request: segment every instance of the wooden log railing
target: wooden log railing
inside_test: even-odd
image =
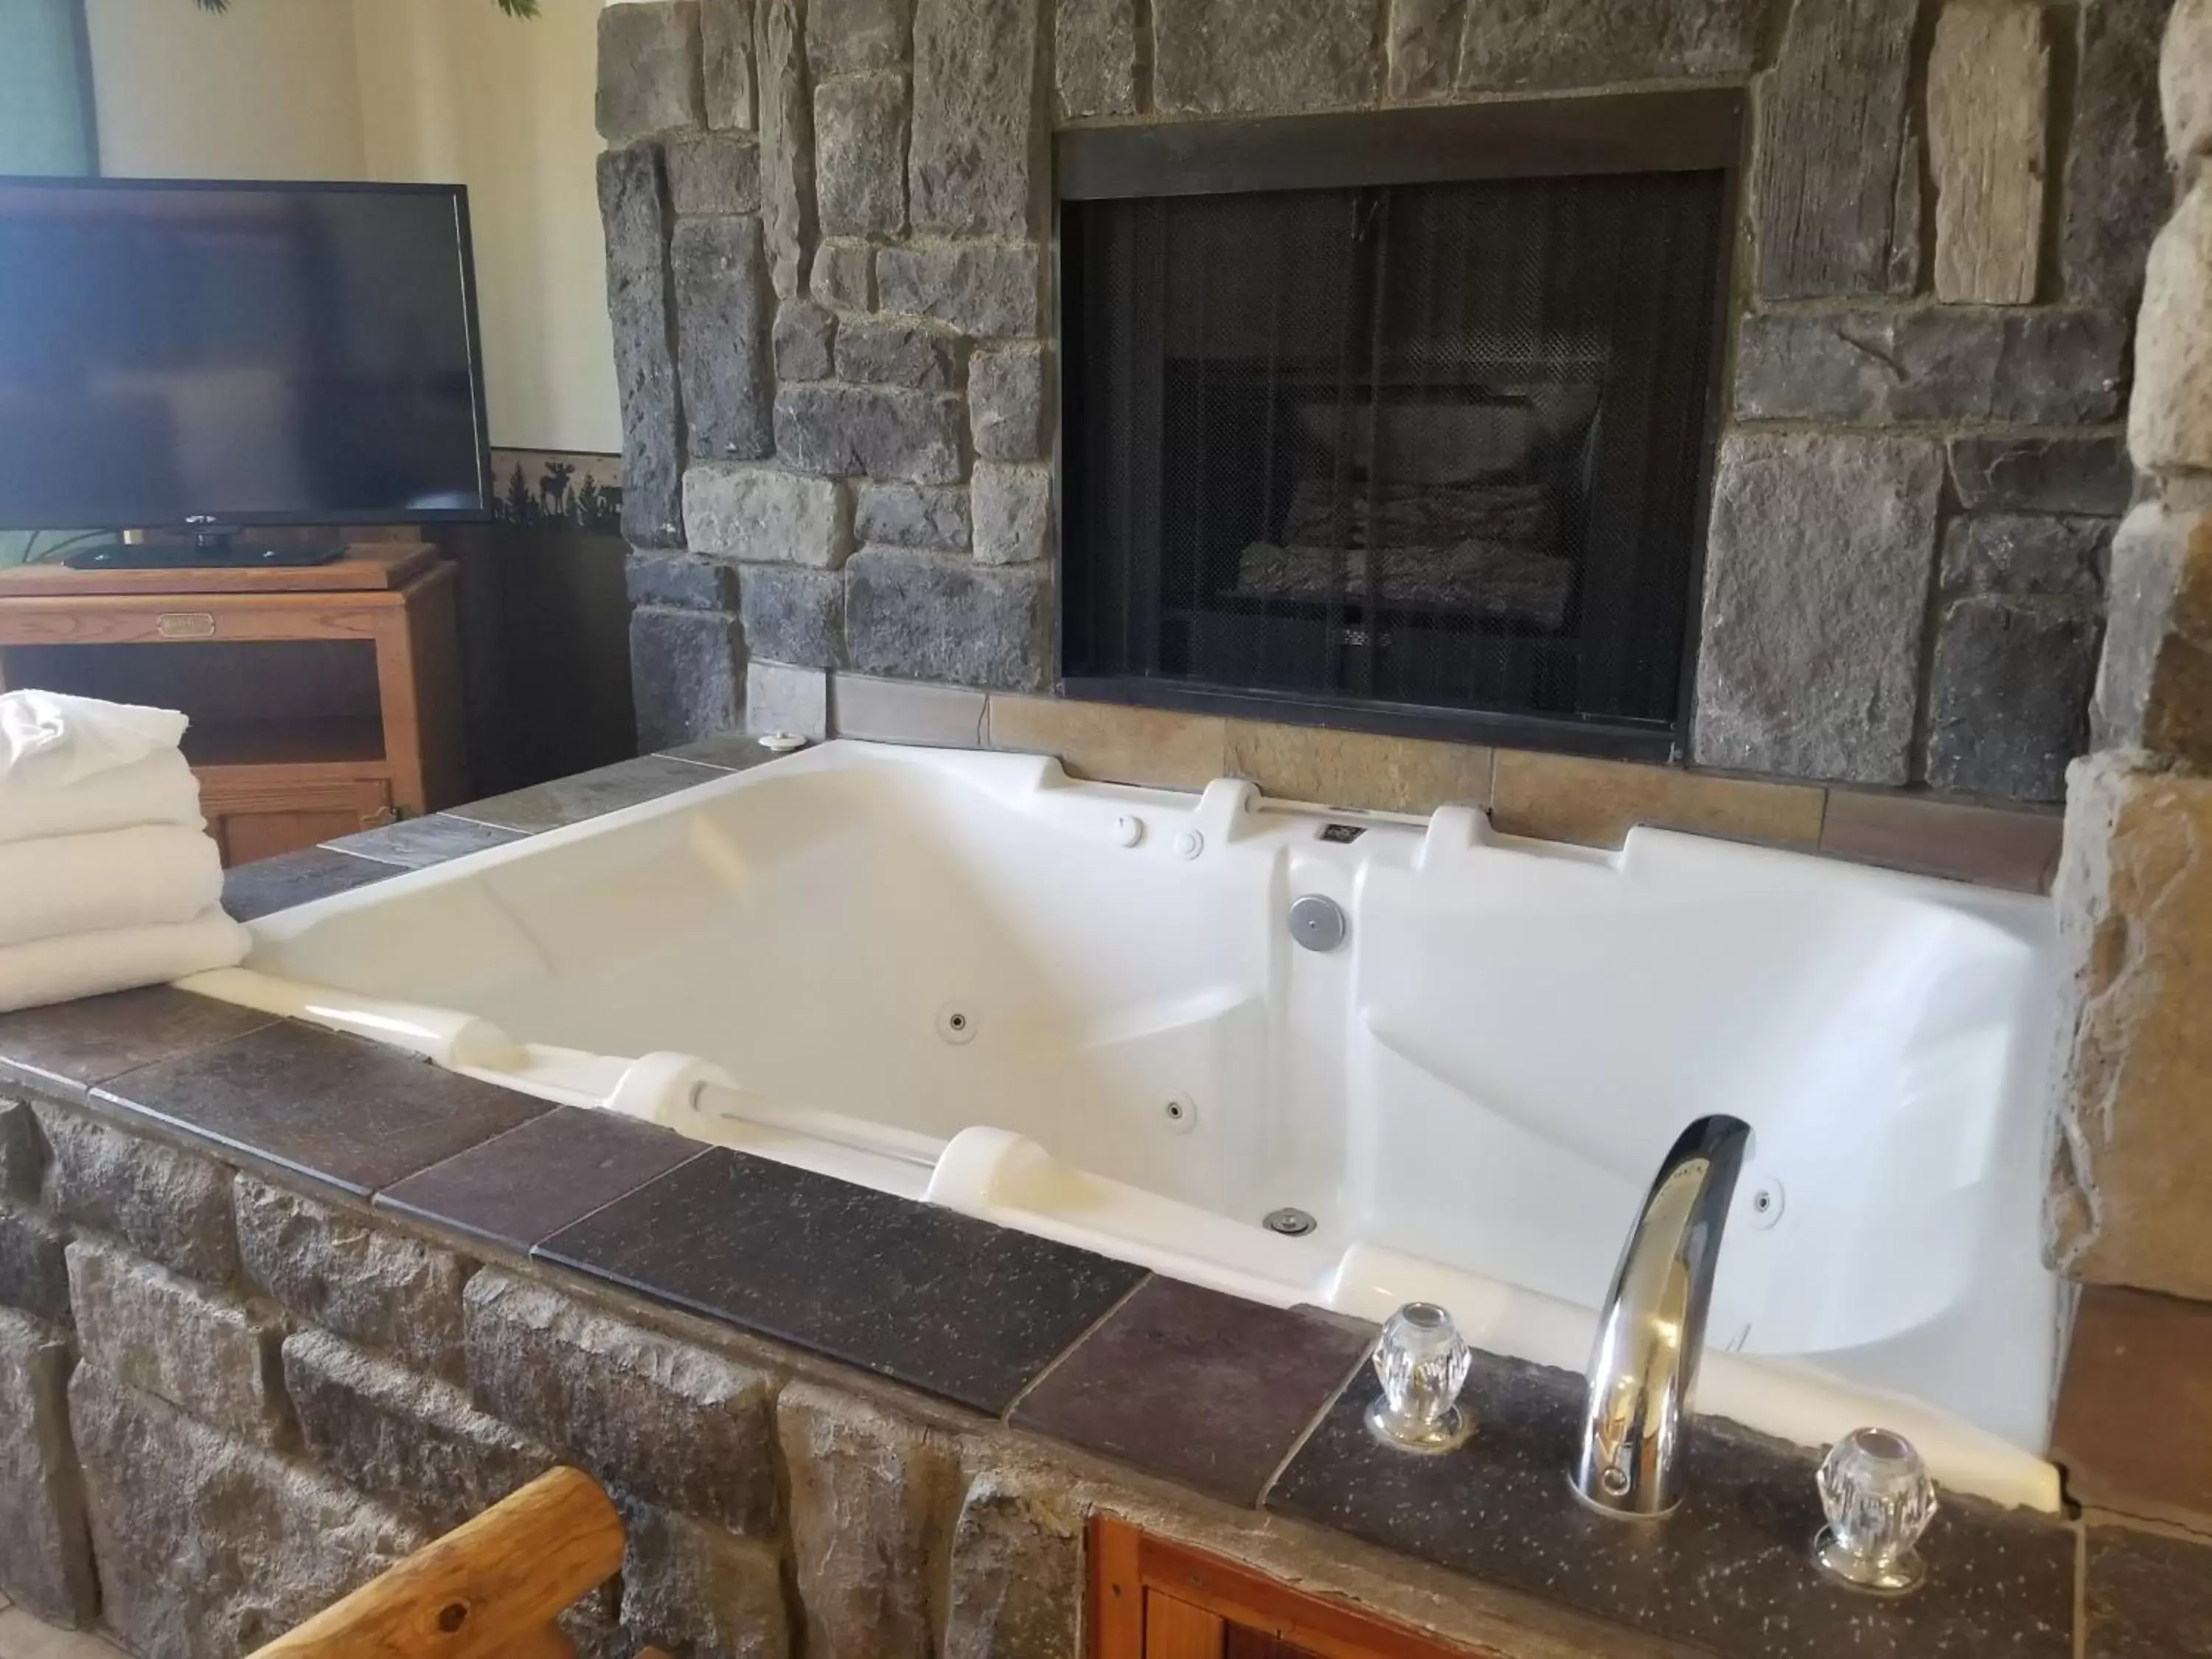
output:
[[[580,1470],[560,1467],[551,1470],[258,1650],[255,1659],[574,1659],[574,1647],[554,1619],[617,1571],[624,1554],[625,1533],[620,1516],[603,1490]]]

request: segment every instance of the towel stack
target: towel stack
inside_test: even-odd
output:
[[[250,936],[219,908],[222,878],[218,849],[204,831],[198,783],[179,747],[187,722],[184,714],[35,690],[0,693],[0,1012],[167,981],[242,960]]]

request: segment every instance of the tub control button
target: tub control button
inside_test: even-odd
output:
[[[1174,849],[1178,855],[1186,860],[1195,860],[1202,854],[1205,846],[1204,835],[1194,830],[1185,830],[1177,834],[1173,842]]]
[[[1370,1431],[1387,1445],[1413,1452],[1445,1452],[1462,1443],[1473,1431],[1473,1420],[1455,1403],[1469,1370],[1471,1354],[1448,1311],[1434,1304],[1416,1302],[1405,1304],[1383,1326],[1372,1361],[1382,1390],[1365,1415]]]
[[[1290,932],[1296,943],[1313,951],[1326,952],[1333,951],[1343,943],[1348,931],[1348,922],[1341,908],[1333,900],[1320,895],[1307,895],[1294,901],[1289,910]]]
[[[1860,1428],[1838,1440],[1818,1471],[1818,1487],[1827,1524],[1814,1541],[1815,1559],[1825,1573],[1856,1589],[1893,1596],[1909,1592],[1924,1581],[1926,1568],[1915,1547],[1938,1508],[1934,1486],[1917,1450],[1903,1436],[1879,1428]]]
[[[1123,814],[1116,817],[1112,826],[1112,836],[1116,844],[1124,848],[1135,848],[1144,839],[1145,829],[1143,820],[1133,815]]]

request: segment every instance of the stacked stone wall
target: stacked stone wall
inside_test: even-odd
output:
[[[1551,0],[1540,6],[1379,0],[656,0],[608,9],[601,38],[602,195],[625,421],[635,673],[642,736],[658,744],[738,726],[830,734],[839,672],[1018,692],[1051,683],[1055,536],[1048,133],[1054,125],[1262,116],[1723,81],[1751,91],[1736,294],[1688,758],[1711,767],[2021,800],[2054,800],[2086,738],[2113,530],[2132,493],[2124,444],[2131,318],[2167,190],[2157,113],[2157,41],[2172,0]]]

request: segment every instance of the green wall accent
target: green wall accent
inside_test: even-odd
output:
[[[95,131],[80,0],[0,0],[0,174],[88,174],[98,171]],[[22,532],[0,531],[0,566],[20,562],[29,538]]]
[[[0,173],[82,174],[98,170],[91,96],[83,55],[80,0],[0,0]]]

